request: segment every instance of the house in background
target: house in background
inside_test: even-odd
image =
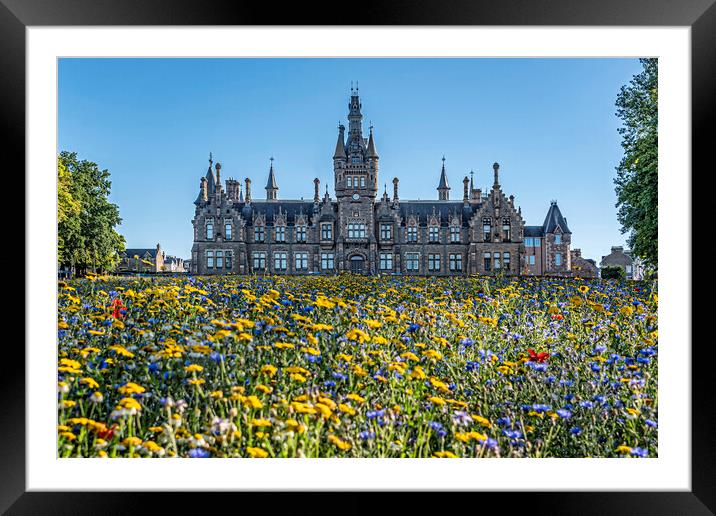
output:
[[[581,249],[573,249],[570,251],[571,263],[571,271],[573,276],[585,278],[599,278],[599,269],[596,264],[596,260],[583,258],[581,254]]]
[[[610,254],[603,256],[600,264],[600,268],[611,266],[617,266],[623,268],[625,271],[627,279],[639,280],[643,280],[643,265],[640,259],[632,256],[631,251],[627,250],[625,251],[622,246],[612,246]]]
[[[185,263],[183,259],[173,256],[164,256],[164,261],[163,272],[179,273],[183,273],[187,271]]]
[[[161,249],[160,244],[157,244],[156,248],[129,248],[120,254],[120,262],[117,268],[117,273],[129,273],[133,272],[154,273],[162,272],[164,267],[164,254]]]

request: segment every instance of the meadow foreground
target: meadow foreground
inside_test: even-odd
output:
[[[58,285],[59,339],[58,374],[58,454],[62,457],[657,457],[657,297],[650,284],[543,278],[449,278],[372,277],[348,276],[296,277],[92,278],[62,282]]]

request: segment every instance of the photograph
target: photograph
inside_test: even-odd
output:
[[[597,458],[636,459],[659,458],[658,215],[659,57],[274,57],[198,58],[62,57],[57,58],[57,357],[56,458],[83,458]]]

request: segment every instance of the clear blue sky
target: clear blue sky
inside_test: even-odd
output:
[[[617,222],[613,178],[622,153],[614,102],[620,87],[642,68],[636,59],[579,59],[60,59],[59,66],[58,150],[71,150],[112,173],[111,201],[119,205],[127,247],[153,247],[159,242],[168,254],[189,258],[192,241],[191,221],[201,176],[206,172],[209,151],[222,166],[222,179],[252,177],[254,198],[263,197],[270,156],[274,156],[280,199],[312,198],[314,176],[332,188],[332,160],[339,120],[345,124],[351,81],[359,81],[366,132],[372,120],[380,162],[381,185],[399,176],[401,199],[435,199],[443,153],[453,199],[462,199],[462,179],[473,168],[477,184],[484,189],[492,183],[492,162],[501,163],[501,184],[507,196],[513,193],[528,225],[541,225],[552,199],[556,199],[573,233],[573,248],[582,248],[584,256],[598,260],[614,245],[626,244]]]

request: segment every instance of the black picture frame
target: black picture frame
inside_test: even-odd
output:
[[[176,0],[0,0],[0,124],[5,127],[4,150],[6,174],[25,169],[25,29],[29,26],[98,25],[326,25],[413,25],[686,26],[691,27],[692,89],[692,170],[711,170],[713,166],[708,160],[713,143],[709,130],[716,125],[716,6],[713,0],[510,0],[479,2],[474,0],[365,2],[350,12],[346,2],[329,4],[296,2],[280,6],[268,3]],[[692,347],[692,422],[691,492],[575,492],[469,493],[476,512],[497,504],[502,510],[551,514],[626,514],[637,515],[714,514],[716,510],[716,447],[714,443],[716,403],[709,380],[713,377],[710,340],[693,338],[682,345]],[[139,511],[187,512],[193,501],[200,501],[204,510],[242,498],[241,506],[247,509],[244,493],[211,494],[211,507],[197,493],[135,493],[25,492],[25,406],[19,393],[25,393],[25,351],[5,338],[4,361],[13,367],[4,367],[0,379],[2,410],[0,433],[0,510],[12,514],[121,514]],[[312,511],[337,510],[323,505],[325,493],[261,494],[264,505],[270,501],[271,513],[285,505]],[[454,505],[454,494],[410,493],[390,500],[404,512],[419,509],[432,500],[447,510],[463,510]],[[386,511],[388,501],[366,502],[364,493],[340,494],[340,512]],[[693,301],[693,310],[706,310]],[[687,175],[691,171],[665,171]],[[704,220],[692,213],[692,221]],[[31,320],[25,312],[26,325]]]

